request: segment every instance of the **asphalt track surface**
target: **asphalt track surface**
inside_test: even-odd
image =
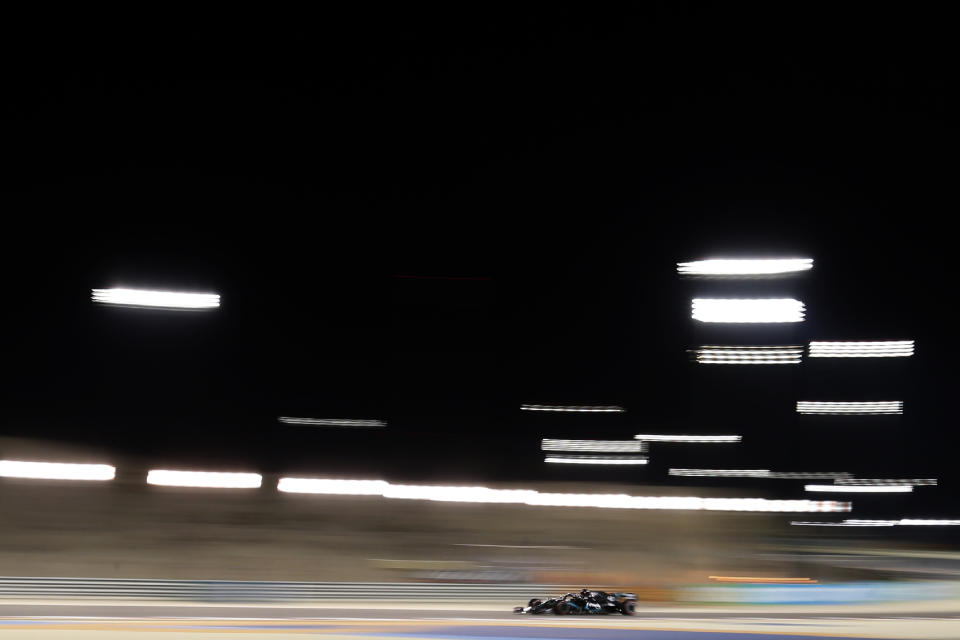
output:
[[[509,612],[424,609],[365,609],[361,606],[325,607],[140,605],[0,603],[0,637],[4,640],[55,640],[99,638],[106,640],[172,639],[226,637],[281,640],[324,637],[329,640],[807,640],[831,638],[960,640],[960,618],[955,611],[943,616],[826,615],[752,616],[717,611],[711,615],[678,611],[665,615],[661,610],[650,616],[518,616]]]

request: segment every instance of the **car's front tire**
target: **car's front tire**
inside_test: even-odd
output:
[[[632,616],[636,614],[636,606],[637,602],[634,600],[626,600],[621,606],[621,612],[625,615]]]

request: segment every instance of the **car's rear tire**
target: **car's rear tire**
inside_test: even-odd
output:
[[[542,603],[542,599],[533,598],[529,600],[528,605],[530,607],[534,607]]]
[[[636,606],[637,602],[634,600],[626,600],[621,606],[621,612],[625,615],[632,616],[636,614]]]
[[[569,615],[571,608],[569,604],[565,602],[558,602],[553,609],[554,614],[559,615]]]

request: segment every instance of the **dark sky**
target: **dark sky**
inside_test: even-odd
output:
[[[670,3],[629,13],[400,11],[234,19],[195,25],[189,20],[137,19],[15,28],[4,44],[3,157],[5,312],[2,435],[96,444],[158,463],[438,481],[592,479],[682,485],[665,475],[669,466],[851,471],[869,477],[940,477],[943,485],[862,515],[960,516],[956,509],[953,333],[957,126],[956,44],[946,15],[915,8],[785,6]],[[684,351],[697,343],[804,343],[811,339],[911,339],[919,353],[907,361],[815,363],[775,371],[697,368]],[[664,431],[744,434],[743,445],[657,446],[646,469],[545,468],[538,447],[541,436],[615,438]],[[689,298],[701,294],[795,295],[807,303],[808,322],[790,327],[696,327],[689,317]],[[813,256],[815,271],[795,279],[725,283],[680,281],[676,261],[738,254]],[[224,306],[214,313],[182,313],[100,308],[89,302],[90,288],[118,285],[219,292]],[[797,399],[905,399],[904,417],[805,421],[793,413]],[[276,415],[387,418],[385,431],[343,431],[278,425]],[[520,414],[520,402],[624,404],[623,416],[582,417]],[[762,486],[781,496],[802,496],[799,483]]]

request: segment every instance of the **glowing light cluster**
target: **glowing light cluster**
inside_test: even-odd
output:
[[[914,355],[914,340],[904,340],[902,341],[851,341],[847,342],[831,341],[810,341],[809,346],[809,357],[817,357],[851,358],[872,357],[906,357]]]
[[[171,309],[186,309],[193,310],[218,308],[220,304],[220,296],[216,294],[145,290],[122,288],[112,288],[110,289],[92,289],[91,299],[98,303],[134,307],[145,307]]]
[[[934,486],[938,484],[938,480],[934,478],[916,479],[872,479],[850,478],[839,478],[834,481],[834,484],[841,485],[884,485],[888,486],[899,485],[928,486]]]
[[[723,477],[746,478],[781,479],[832,479],[850,477],[851,473],[843,472],[777,472],[765,469],[744,469],[740,470],[718,469],[700,469],[670,468],[667,475],[697,477]]]
[[[677,273],[687,275],[728,276],[761,275],[779,275],[800,272],[810,270],[813,266],[813,260],[808,258],[780,258],[776,259],[711,259],[677,263]]]
[[[849,519],[839,522],[817,521],[793,521],[789,524],[796,526],[841,527],[880,527],[903,526],[960,526],[960,520],[942,519],[918,519],[906,518],[898,520],[867,520]]]
[[[479,486],[459,486],[394,484],[377,480],[348,480],[286,477],[279,480],[278,489],[284,492],[307,493],[333,495],[381,495],[385,498],[453,502],[504,504],[522,504],[534,506],[587,507],[606,508],[682,510],[781,512],[847,512],[851,510],[850,502],[800,500],[778,500],[759,498],[711,498],[664,496],[632,496],[625,494],[587,494],[545,493],[527,489],[495,489]]]
[[[545,457],[545,462],[550,463],[573,464],[612,465],[646,465],[649,459],[642,457],[610,456],[559,455],[554,454]]]
[[[612,405],[550,405],[528,404],[522,404],[520,408],[527,411],[567,412],[604,413],[621,413],[626,411],[623,407]]]
[[[703,364],[798,364],[802,362],[803,347],[799,346],[711,346],[707,345],[691,350],[696,362]]]
[[[380,428],[388,426],[385,421],[369,419],[318,418],[306,418],[281,416],[278,419],[281,423],[294,425],[317,426],[329,426],[351,428]]]
[[[115,468],[109,465],[101,464],[90,464],[10,460],[0,460],[0,477],[31,479],[71,480],[92,481],[104,481],[113,480],[115,476]]]
[[[903,401],[842,402],[822,401],[797,401],[797,413],[811,415],[890,415],[903,413]]]
[[[645,443],[632,440],[569,440],[544,438],[541,442],[541,451],[573,451],[596,452],[643,452],[646,447]]]
[[[733,443],[742,441],[742,436],[738,435],[678,435],[656,434],[639,434],[634,436],[635,439],[647,442],[693,443]]]
[[[262,479],[259,474],[253,473],[217,472],[168,470],[159,469],[148,471],[147,482],[153,485],[207,488],[260,488]]]
[[[701,322],[722,323],[776,323],[799,322],[804,321],[805,311],[804,304],[798,300],[785,298],[757,299],[724,299],[698,298],[692,300],[692,318]]]
[[[804,486],[806,491],[814,492],[877,493],[904,493],[913,491],[913,485],[841,485],[835,484],[831,485],[809,484]]]

